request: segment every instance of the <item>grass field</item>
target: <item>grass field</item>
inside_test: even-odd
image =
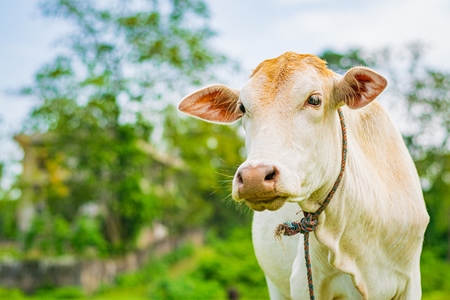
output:
[[[263,274],[258,265],[254,256],[250,237],[248,231],[240,230],[235,232],[226,240],[220,240],[213,236],[208,239],[207,245],[201,247],[185,246],[162,258],[155,258],[138,272],[121,276],[116,281],[114,285],[104,286],[94,295],[85,295],[80,288],[75,287],[41,290],[32,296],[27,296],[17,290],[10,290],[0,289],[0,300],[49,300],[56,299],[93,300],[133,300],[210,299],[228,299],[228,292],[232,289],[239,292],[240,300],[269,299]],[[422,267],[423,287],[424,291],[423,300],[450,300],[450,270],[447,265],[434,260],[425,252]]]

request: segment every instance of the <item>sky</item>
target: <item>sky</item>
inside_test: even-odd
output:
[[[264,59],[277,56],[286,51],[290,50],[302,53],[320,54],[324,49],[330,48],[341,51],[354,47],[378,48],[388,45],[396,46],[420,40],[429,46],[431,63],[437,66],[441,64],[448,69],[450,65],[448,58],[450,51],[450,0],[389,0],[367,1],[305,0],[271,0],[253,1],[237,0],[221,1],[210,1],[212,12],[212,23],[218,32],[217,46],[241,61],[249,68],[253,68]]]
[[[298,0],[206,0],[211,12],[211,26],[218,33],[212,42],[213,46],[231,58],[241,63],[243,74],[250,74],[252,69],[265,59],[275,57],[287,51],[320,54],[326,49],[341,51],[356,47],[368,49],[376,49],[386,46],[400,46],[420,40],[428,46],[427,59],[430,65],[445,70],[450,70],[450,17],[450,0],[380,0],[376,1]],[[50,61],[58,52],[58,39],[71,28],[62,20],[46,19],[41,16],[37,8],[38,0],[3,1],[0,11],[0,161],[17,160],[21,158],[21,153],[11,140],[12,135],[19,132],[25,117],[35,103],[31,100],[12,95],[9,91],[32,83],[35,72],[45,63]],[[239,88],[244,84],[245,77],[230,79]]]

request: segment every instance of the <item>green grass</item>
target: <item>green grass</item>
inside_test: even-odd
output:
[[[237,290],[241,300],[260,299],[269,299],[263,274],[254,257],[250,234],[246,229],[236,230],[224,241],[214,236],[210,236],[206,245],[201,247],[187,245],[162,258],[154,258],[138,272],[119,276],[114,285],[104,286],[94,295],[85,296],[79,287],[68,287],[53,289],[40,290],[33,296],[25,296],[21,291],[0,289],[0,300],[50,300],[63,299],[86,300],[133,300],[210,299],[225,300],[229,289]],[[448,300],[450,293],[450,269],[449,264],[442,261],[431,252],[424,251],[422,262],[422,276],[423,300]]]
[[[422,300],[446,300],[450,299],[450,295],[449,291],[436,291],[428,293],[427,293],[423,295]]]
[[[146,287],[145,285],[130,288],[124,287],[118,287],[110,289],[106,292],[100,294],[90,298],[84,298],[82,299],[103,300],[148,300],[150,299],[147,294]]]

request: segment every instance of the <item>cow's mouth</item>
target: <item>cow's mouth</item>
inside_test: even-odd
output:
[[[285,203],[287,198],[285,197],[281,197],[277,196],[279,197],[267,198],[256,198],[244,199],[245,202],[247,206],[256,211],[264,211],[265,209],[273,211],[280,209],[284,204]]]

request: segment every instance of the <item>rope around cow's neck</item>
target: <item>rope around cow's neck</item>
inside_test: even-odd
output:
[[[290,236],[300,233],[304,234],[304,248],[309,292],[311,300],[315,300],[310,258],[309,249],[309,233],[313,231],[317,225],[319,216],[326,208],[334,195],[342,179],[346,165],[347,151],[347,138],[346,127],[344,117],[341,109],[338,107],[338,112],[342,130],[342,152],[341,169],[338,177],[331,190],[318,210],[313,213],[307,212],[303,212],[304,216],[300,222],[294,221],[288,221],[278,225],[275,231],[275,237],[280,239],[281,235]]]

